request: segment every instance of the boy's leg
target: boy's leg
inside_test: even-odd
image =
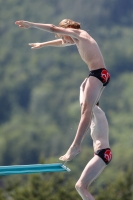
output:
[[[86,82],[85,88],[84,90],[83,103],[82,108],[81,117],[77,131],[76,135],[72,144],[65,155],[60,157],[59,159],[65,161],[69,161],[73,159],[79,152],[80,154],[80,145],[86,132],[87,132],[90,125],[92,113],[92,110],[95,105],[100,98],[102,92],[104,88],[102,82],[98,79],[96,77],[90,76]]]
[[[106,164],[104,162],[99,156],[95,155],[89,162],[86,166],[81,175],[81,176],[77,182],[75,186],[76,189],[82,198],[84,200],[94,200],[94,197],[90,194],[88,190],[88,186],[90,186],[90,185],[100,174],[104,169],[106,166]]]

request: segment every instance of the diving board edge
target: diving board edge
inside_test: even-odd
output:
[[[62,168],[69,172],[71,171],[67,166],[63,165],[62,164]]]

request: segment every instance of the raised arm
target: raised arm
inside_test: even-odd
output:
[[[55,33],[63,35],[68,35],[70,36],[78,39],[80,35],[81,30],[77,29],[67,28],[58,27],[52,24],[44,24],[31,22],[20,20],[21,21],[16,21],[15,24],[19,26],[21,28],[27,28],[25,29],[31,28],[35,28],[43,30],[48,32]]]
[[[63,47],[73,45],[75,44],[69,44],[71,43],[67,44],[69,43],[64,43],[62,39],[57,39],[55,40],[49,41],[41,43],[29,43],[29,44],[31,47],[31,49],[37,49],[48,46],[59,47]]]

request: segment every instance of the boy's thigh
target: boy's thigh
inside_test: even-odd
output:
[[[99,99],[100,96],[102,92],[104,87],[103,86],[102,82],[98,79],[96,77],[90,76],[87,80],[85,87],[84,94],[84,101],[90,105],[91,104],[93,105],[97,99]]]
[[[84,169],[80,177],[79,181],[80,181],[82,185],[88,186],[89,185],[99,176],[106,166],[106,164],[104,162],[99,156],[95,155],[88,163]]]

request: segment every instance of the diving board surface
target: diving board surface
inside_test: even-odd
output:
[[[67,167],[61,163],[54,163],[50,164],[39,164],[23,165],[18,165],[4,166],[0,166],[0,175],[6,175],[23,174],[29,174],[38,173],[55,172],[66,172],[64,171],[70,172],[71,170]]]

